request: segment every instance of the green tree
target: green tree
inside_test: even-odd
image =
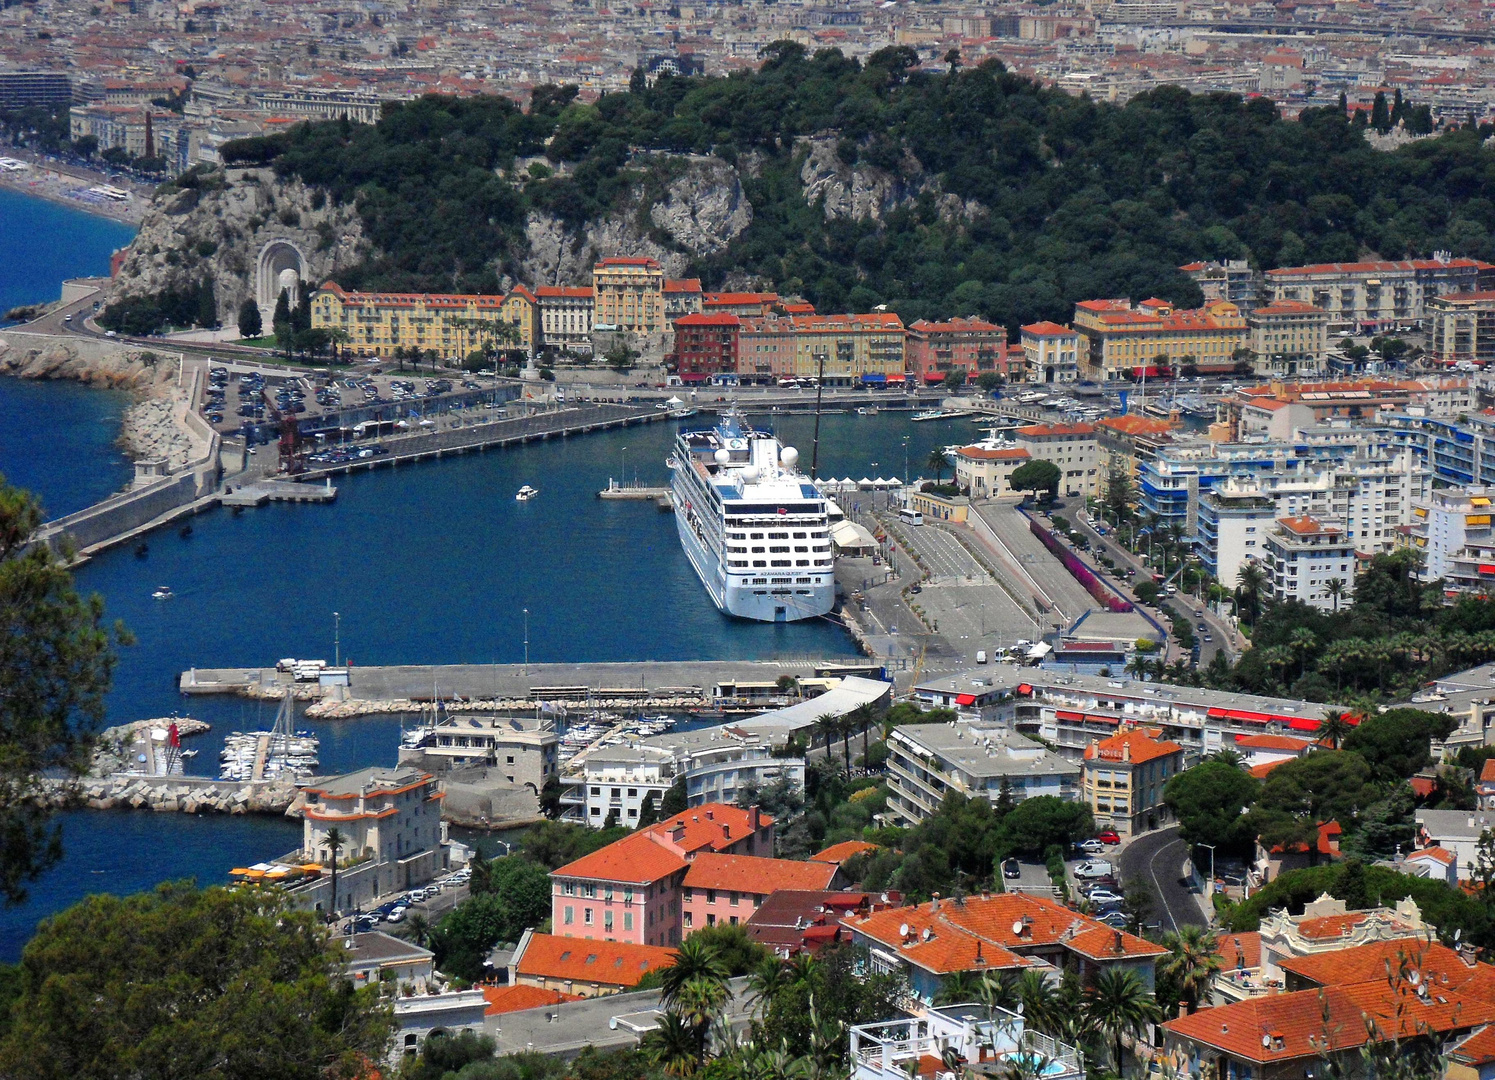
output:
[[[325,839],[326,844],[330,853],[329,868],[330,882],[330,896],[328,910],[329,914],[337,914],[337,884],[339,857],[340,852],[347,842],[346,836],[335,826],[328,830]]]
[[[942,450],[936,449],[931,451],[926,461],[926,467],[935,471],[935,479],[937,486],[941,482],[944,469],[948,468],[949,463]]]
[[[686,788],[684,776],[680,775],[666,791],[661,802],[661,813],[664,818],[668,818],[685,811],[688,807]]]
[[[1002,840],[1008,851],[1037,857],[1052,845],[1057,845],[1066,850],[1076,841],[1094,834],[1095,824],[1090,808],[1083,803],[1069,802],[1057,796],[1036,796],[1020,801],[1001,823]]]
[[[1051,501],[1057,496],[1062,474],[1058,466],[1044,459],[1034,459],[1012,471],[1009,478],[1010,487],[1016,491],[1030,491],[1036,493],[1044,493],[1044,498]]]
[[[1346,713],[1340,710],[1328,710],[1324,714],[1320,727],[1316,733],[1319,741],[1327,743],[1334,750],[1340,749],[1344,740],[1354,729]]]
[[[53,823],[41,778],[47,774],[77,779],[88,770],[115,662],[110,633],[103,626],[104,605],[100,597],[80,598],[64,559],[44,544],[27,546],[43,519],[42,509],[30,493],[8,485],[0,478],[0,657],[0,838],[0,896],[8,905],[24,901],[29,883],[61,857],[61,832]],[[113,644],[128,644],[132,639],[119,623],[113,630]]]
[[[1177,774],[1168,781],[1164,791],[1164,800],[1179,822],[1181,837],[1190,844],[1204,844],[1240,852],[1248,851],[1255,839],[1250,824],[1242,812],[1255,804],[1260,788],[1260,781],[1230,762],[1213,756]]]
[[[54,1080],[99,1076],[279,1077],[310,1080],[361,1075],[369,1060],[382,1060],[392,1032],[392,1020],[374,988],[355,991],[342,976],[342,951],[312,913],[294,910],[273,891],[221,888],[200,890],[187,883],[174,883],[128,897],[94,895],[43,923],[23,952],[8,1027],[0,1041],[0,1074]]]
[[[238,313],[238,328],[241,338],[250,339],[260,336],[262,329],[262,318],[258,305],[252,296],[246,298]]]
[[[1373,802],[1372,770],[1363,757],[1351,752],[1322,750],[1277,766],[1265,778],[1249,821],[1269,847],[1278,844],[1307,844],[1311,855],[1316,852],[1317,825],[1331,821],[1351,824],[1358,811]]]
[[[679,999],[687,983],[696,980],[725,984],[730,975],[730,970],[713,944],[700,938],[698,934],[692,934],[683,941],[677,949],[675,963],[663,971],[661,981],[661,1002],[669,1010]]]
[[[1113,460],[1107,469],[1103,499],[1104,512],[1114,524],[1119,525],[1132,517],[1132,507],[1134,496],[1134,486],[1129,471],[1121,462]]]
[[[1124,1073],[1124,1036],[1141,1036],[1148,1024],[1161,1019],[1161,1012],[1155,1000],[1135,972],[1112,967],[1102,971],[1085,991],[1084,999],[1085,1019],[1088,1027],[1113,1039],[1112,1066],[1117,1075]]]
[[[1411,708],[1399,708],[1367,716],[1342,739],[1343,749],[1360,755],[1370,767],[1378,781],[1395,782],[1412,776],[1431,762],[1431,741],[1446,739],[1457,726],[1457,720],[1452,716]]]
[[[1180,1000],[1186,1002],[1190,1014],[1197,1009],[1217,973],[1221,970],[1222,962],[1216,937],[1211,931],[1199,926],[1185,925],[1177,931],[1166,934],[1162,943],[1169,951],[1158,964],[1158,976],[1177,992]]]

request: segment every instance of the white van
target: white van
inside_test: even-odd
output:
[[[985,650],[978,650],[975,655],[975,660],[977,664],[986,664],[988,661],[988,657]]]
[[[901,522],[912,525],[921,526],[923,523],[923,517],[921,512],[906,507],[900,509],[898,513],[898,517]]]

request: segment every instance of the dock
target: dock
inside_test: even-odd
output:
[[[639,501],[654,501],[660,510],[670,510],[674,509],[673,494],[670,488],[635,484],[622,484],[610,479],[608,487],[598,492],[598,498],[606,500]]]
[[[260,479],[233,488],[232,483],[227,485],[219,500],[226,507],[243,506],[258,507],[270,502],[298,502],[323,503],[336,501],[337,490],[329,481],[323,485],[318,485],[271,479]]]
[[[714,661],[428,665],[348,667],[348,686],[320,687],[316,682],[296,682],[291,674],[272,665],[221,669],[193,668],[181,674],[178,689],[183,695],[226,694],[278,700],[291,688],[299,700],[337,704],[325,714],[344,717],[416,710],[437,698],[456,710],[467,702],[480,709],[531,710],[546,706],[702,713],[756,711],[787,703],[793,696],[779,685],[782,678],[803,680],[851,674],[882,679],[886,673],[876,662],[857,656],[751,661]]]
[[[377,449],[375,454],[343,462],[313,465],[300,474],[300,480],[320,480],[335,474],[417,462],[515,445],[655,422],[670,419],[670,413],[636,406],[601,404],[587,404],[540,412],[525,416],[463,423],[458,427],[389,438],[378,442],[357,445]]]

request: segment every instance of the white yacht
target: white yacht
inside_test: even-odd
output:
[[[538,489],[526,484],[520,488],[515,497],[517,501],[529,501],[539,494]]]
[[[769,622],[788,622],[824,615],[833,608],[835,591],[826,497],[796,468],[799,454],[794,447],[784,447],[770,434],[744,425],[740,414],[729,410],[714,429],[681,431],[671,460],[676,521],[683,548],[718,609],[738,617]]]

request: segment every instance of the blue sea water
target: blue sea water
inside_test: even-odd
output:
[[[74,277],[107,275],[111,252],[128,244],[135,234],[135,227],[0,187],[0,314],[18,305],[55,301],[59,295],[61,281]]]
[[[335,505],[274,505],[237,514],[220,509],[195,517],[185,538],[175,527],[152,534],[142,558],[131,545],[105,552],[78,570],[78,585],[103,595],[109,619],[121,618],[137,639],[121,656],[109,705],[109,724],[182,712],[211,722],[212,733],[188,741],[198,752],[188,771],[211,774],[225,733],[269,726],[274,706],[229,698],[181,698],[176,679],[189,666],[262,666],[285,656],[332,657],[334,612],[340,613],[342,654],[356,665],[516,662],[523,658],[526,608],[531,662],[853,655],[851,640],[828,619],[779,626],[734,621],[715,610],[680,549],[672,517],[647,503],[601,501],[595,495],[615,475],[663,485],[675,424],[657,424],[340,478]],[[63,817],[66,855],[21,908],[0,912],[0,961],[15,959],[36,921],[97,890],[128,892],[187,875],[215,883],[233,866],[277,855],[297,843],[294,821],[121,812],[76,812]],[[112,449],[122,402],[118,396],[61,383],[38,384],[0,378],[0,472],[29,484],[56,513],[74,509],[122,485],[129,467]],[[63,277],[94,271],[121,239],[113,223],[0,191],[0,297],[47,298]],[[916,475],[932,450],[974,433],[966,421],[912,425],[904,413],[875,416],[832,415],[821,418],[820,475],[852,478],[903,475],[906,463]],[[321,735],[321,764],[328,773],[395,761],[399,719],[381,717],[303,723]],[[59,217],[91,241],[72,263],[47,263],[52,280],[32,282],[3,245]],[[811,459],[813,416],[755,417]],[[25,439],[23,422],[75,433],[66,438]],[[512,495],[524,483],[540,488],[539,498],[519,504]],[[149,595],[158,584],[171,585],[176,599],[160,603]]]

